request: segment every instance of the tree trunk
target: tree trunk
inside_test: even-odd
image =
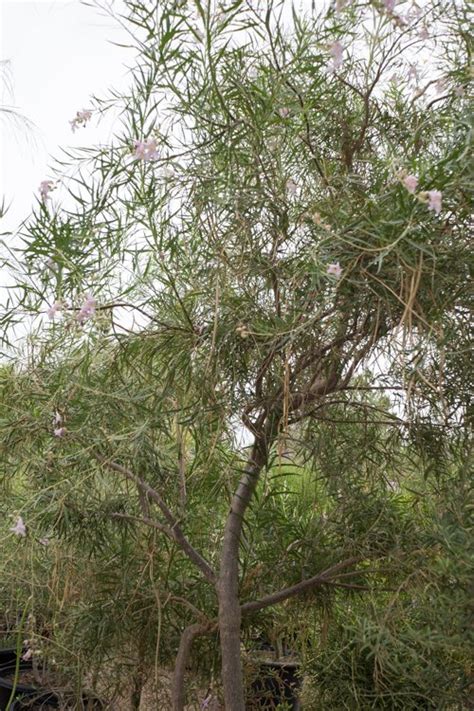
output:
[[[186,667],[189,657],[192,645],[195,638],[196,637],[210,632],[209,626],[196,623],[189,626],[183,631],[175,664],[172,686],[172,705],[173,711],[184,711],[185,703],[185,679]]]
[[[219,608],[218,618],[222,661],[222,679],[226,711],[245,711],[245,698],[241,660],[240,640],[241,610],[239,599],[239,549],[244,516],[255,490],[260,473],[266,464],[269,445],[273,440],[278,428],[279,417],[276,415],[268,419],[265,427],[261,426],[260,432],[256,434],[255,440],[245,474],[241,479],[232,498],[231,506],[226,523],[217,589]]]

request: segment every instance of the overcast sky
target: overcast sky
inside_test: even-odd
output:
[[[132,57],[125,49],[114,46],[111,42],[126,42],[124,34],[113,20],[100,14],[97,9],[85,6],[78,0],[0,0],[0,15],[1,37],[0,59],[9,61],[12,96],[7,86],[2,86],[2,104],[13,105],[36,126],[31,130],[24,130],[6,116],[1,116],[0,193],[11,206],[8,215],[1,221],[0,232],[14,228],[30,212],[40,182],[50,176],[51,156],[59,156],[59,148],[74,145],[88,145],[107,139],[107,126],[95,127],[93,123],[73,134],[69,122],[78,110],[88,107],[88,100],[91,93],[101,95],[110,86],[126,86],[127,63]]]

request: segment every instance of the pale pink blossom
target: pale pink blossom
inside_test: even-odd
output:
[[[44,537],[37,540],[42,545],[46,547],[50,544],[50,539],[46,537]]]
[[[298,188],[297,184],[293,179],[289,179],[286,183],[286,188],[289,194],[294,195],[297,193],[297,188]]]
[[[53,320],[58,312],[62,310],[62,306],[61,302],[56,301],[49,307],[47,311],[47,315],[50,320]]]
[[[50,198],[49,193],[53,190],[54,190],[56,186],[52,180],[45,180],[40,183],[39,190],[42,200],[45,201]]]
[[[65,436],[67,431],[65,427],[63,426],[59,427],[56,427],[53,432],[55,437],[61,438]]]
[[[145,162],[157,160],[159,156],[157,147],[157,143],[155,139],[150,139],[145,141],[134,141],[134,155],[135,159],[144,161]]]
[[[414,194],[417,188],[418,184],[418,179],[415,175],[411,174],[409,174],[404,177],[402,181],[404,186],[407,190],[409,192],[413,194]]]
[[[419,77],[419,73],[418,69],[415,64],[410,64],[410,67],[408,73],[408,79],[409,81],[413,81],[414,83],[418,83]]]
[[[418,32],[418,37],[423,40],[425,40],[429,39],[430,35],[428,30],[426,26],[423,26],[419,33]]]
[[[337,263],[332,263],[328,264],[327,269],[327,274],[330,275],[334,276],[339,279],[343,271],[338,261]]]
[[[73,120],[69,121],[71,128],[74,133],[79,126],[85,127],[88,122],[91,118],[92,114],[92,111],[83,109],[82,111],[77,111],[76,116]]]
[[[61,413],[59,411],[55,411],[54,414],[53,418],[53,422],[55,426],[59,426],[62,425],[63,421],[63,417]]]
[[[455,95],[459,98],[463,96],[464,96],[465,90],[464,92],[464,87],[460,85],[459,85],[455,87],[454,91]]]
[[[289,117],[290,115],[290,109],[287,107],[281,107],[278,112],[281,118],[285,119]]]
[[[25,537],[27,532],[26,530],[26,526],[21,516],[18,516],[14,525],[9,530],[19,537]]]
[[[88,294],[79,311],[77,315],[77,320],[82,324],[87,320],[91,318],[95,315],[97,303],[96,299],[90,294]]]
[[[428,208],[433,211],[438,215],[441,211],[442,205],[442,192],[438,190],[432,190],[427,192],[428,197],[429,201]]]
[[[389,13],[393,12],[394,9],[396,4],[396,0],[382,0],[385,8]]]
[[[32,658],[33,654],[33,652],[31,648],[30,648],[22,655],[21,659],[24,661],[28,661]]]
[[[344,49],[342,45],[339,41],[334,41],[329,47],[329,51],[331,55],[331,60],[328,66],[330,71],[334,72],[342,66],[343,60],[343,53]]]

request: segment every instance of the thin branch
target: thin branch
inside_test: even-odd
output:
[[[137,485],[137,487],[157,503],[169,526],[165,526],[161,529],[165,534],[176,542],[187,556],[200,570],[208,581],[213,585],[216,581],[216,576],[210,565],[190,543],[179,526],[178,521],[157,491],[150,486],[147,482],[122,465],[110,460],[96,452],[93,453],[96,459],[108,468],[120,473]]]
[[[141,517],[118,512],[114,512],[109,516],[114,519],[119,519],[142,524],[156,529],[168,536],[170,535],[170,531],[168,527],[162,524],[147,517]]]
[[[359,557],[343,561],[312,577],[296,584],[265,596],[259,600],[244,603],[241,607],[242,614],[247,614],[276,604],[288,599],[299,595],[316,587],[328,584],[333,585],[339,585],[342,587],[349,587],[360,588],[347,583],[340,583],[336,580],[338,571],[343,569],[359,561]],[[365,572],[363,569],[350,573],[353,575],[359,575]],[[350,575],[346,573],[346,578]]]

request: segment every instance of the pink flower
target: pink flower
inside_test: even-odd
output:
[[[51,180],[45,180],[40,183],[39,190],[42,200],[45,201],[50,198],[49,197],[49,193],[53,190],[54,190],[56,186],[55,186],[53,181]]]
[[[139,160],[143,160],[145,162],[157,160],[159,157],[156,140],[152,139],[145,141],[134,141],[134,155],[135,159]]]
[[[53,320],[58,311],[62,310],[62,304],[59,302],[55,302],[48,308],[47,313],[47,315],[50,320]]]
[[[342,56],[344,49],[339,41],[334,41],[329,47],[329,51],[332,58],[328,66],[330,71],[334,72],[342,66],[343,60]]]
[[[50,542],[49,538],[45,537],[38,539],[38,542],[42,545],[46,547],[47,546],[51,543]]]
[[[335,276],[336,278],[340,278],[341,275],[343,270],[342,269],[339,263],[339,262],[335,263],[328,264],[327,269],[327,274]]]
[[[293,179],[289,179],[286,183],[286,188],[289,194],[294,195],[297,193],[297,188],[298,188],[297,184]]]
[[[64,437],[65,436],[67,431],[65,427],[61,426],[54,429],[54,436],[60,438]]]
[[[9,530],[19,537],[25,537],[27,532],[26,530],[26,526],[21,516],[19,516],[16,520],[15,525],[10,528]]]
[[[414,194],[417,188],[418,184],[418,179],[415,175],[411,174],[404,176],[402,183],[403,182],[404,187],[411,193]]]
[[[281,107],[278,112],[281,118],[285,119],[289,117],[290,115],[290,109],[287,107]]]
[[[27,661],[31,659],[33,655],[33,652],[31,648],[30,648],[22,655],[21,659],[24,661]]]
[[[409,81],[413,81],[414,83],[418,83],[419,77],[419,73],[417,68],[415,64],[411,64],[408,73],[408,77]]]
[[[78,111],[75,118],[69,122],[71,126],[73,133],[80,126],[85,127],[88,121],[91,119],[92,113],[90,110],[84,110]]]
[[[429,200],[428,209],[433,210],[437,215],[441,212],[442,202],[442,192],[438,190],[432,190],[427,192]]]
[[[77,319],[81,325],[87,320],[91,318],[95,315],[97,302],[95,298],[90,294],[88,294],[79,311],[77,315]]]
[[[390,13],[393,12],[394,9],[396,4],[396,0],[383,0],[383,6],[384,4],[386,10]]]

